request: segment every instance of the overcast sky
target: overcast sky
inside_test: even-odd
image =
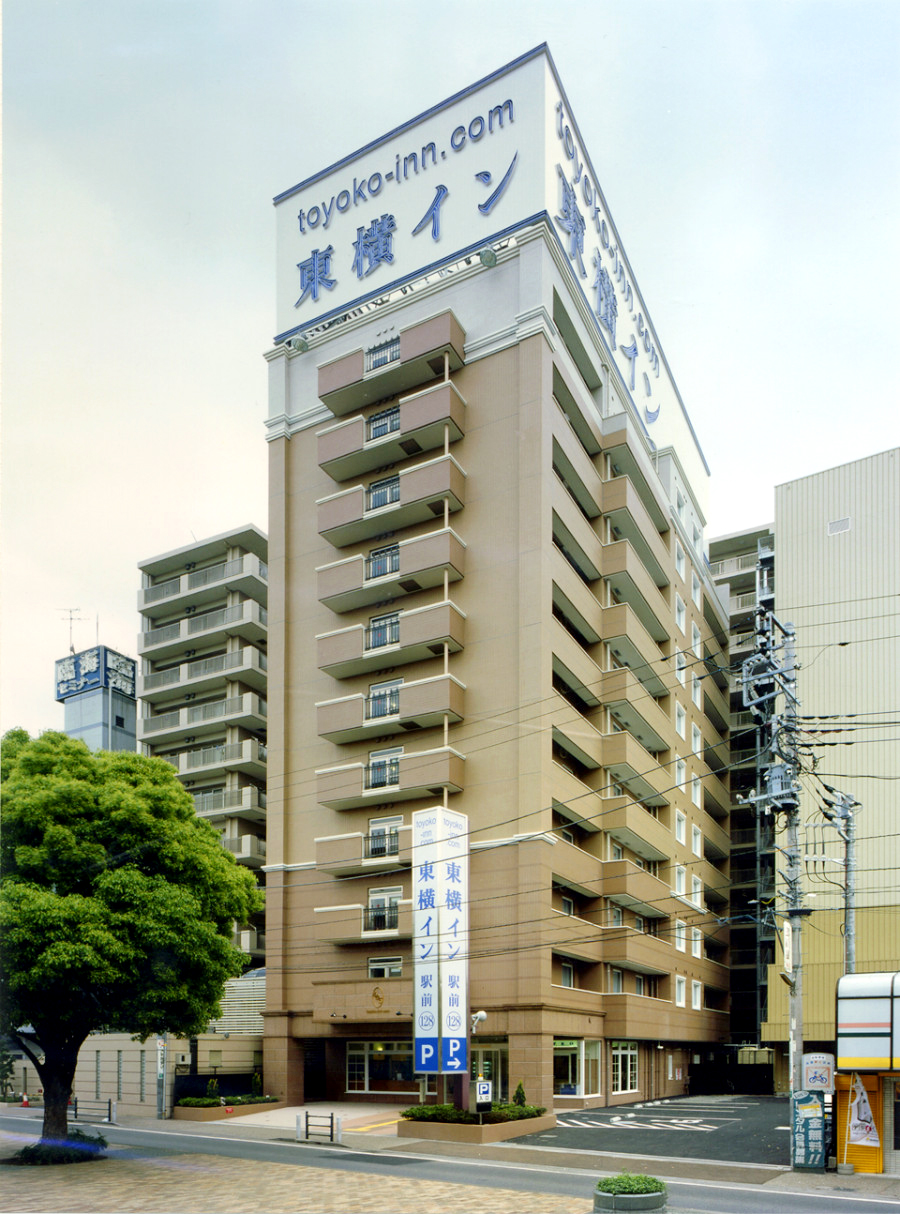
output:
[[[100,642],[136,655],[138,560],[247,522],[266,527],[265,361],[274,332],[274,195],[545,41],[549,46],[641,290],[713,474],[709,537],[773,518],[775,484],[885,449],[898,443],[898,200],[900,189],[900,4],[870,0],[568,0],[564,3],[452,0],[440,5],[404,0],[4,0],[3,727],[62,728],[63,710],[53,699],[53,662],[69,650],[68,608],[76,608],[75,649]]]

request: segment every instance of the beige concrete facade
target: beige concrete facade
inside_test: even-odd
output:
[[[692,430],[683,426],[691,458],[653,446],[547,225],[535,222],[487,268],[474,259],[406,298],[395,292],[374,317],[348,315],[295,351],[283,344],[270,352],[269,689],[266,1089],[282,1099],[428,1099],[445,1095],[443,1080],[422,1082],[412,1073],[411,813],[441,803],[469,816],[470,1007],[488,1013],[471,1044],[472,1073],[490,1075],[500,1096],[523,1083],[529,1100],[551,1107],[624,1103],[685,1092],[691,1070],[728,1038],[728,871],[726,624],[702,552],[704,486],[691,487],[682,468],[698,461]]]

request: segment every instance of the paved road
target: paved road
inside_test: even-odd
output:
[[[519,1140],[534,1145],[547,1145],[569,1149],[627,1153],[676,1158],[709,1159],[788,1166],[790,1161],[789,1100],[777,1097],[698,1097],[681,1098],[620,1107],[559,1114],[556,1129]]]

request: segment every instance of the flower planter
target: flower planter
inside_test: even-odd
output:
[[[555,1128],[557,1121],[555,1114],[545,1114],[544,1116],[486,1125],[458,1124],[450,1122],[420,1121],[402,1119],[398,1122],[397,1131],[398,1137],[472,1144],[486,1144],[498,1142]]]
[[[229,1105],[214,1107],[194,1107],[174,1106],[172,1119],[203,1122],[220,1120],[288,1107],[285,1102],[262,1102],[257,1104]]]
[[[665,1191],[654,1193],[622,1194],[613,1194],[594,1190],[594,1211],[627,1211],[665,1210],[667,1196]]]

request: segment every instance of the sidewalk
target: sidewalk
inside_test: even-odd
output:
[[[466,1158],[587,1172],[584,1199],[404,1178],[400,1169],[396,1175],[339,1172],[296,1164],[264,1163],[215,1155],[164,1151],[150,1156],[113,1143],[105,1161],[75,1167],[3,1168],[0,1174],[0,1211],[4,1214],[160,1214],[189,1209],[195,1214],[412,1214],[449,1211],[453,1214],[589,1214],[592,1208],[591,1178],[625,1169],[650,1172],[669,1180],[725,1181],[760,1187],[760,1209],[776,1210],[776,1192],[815,1193],[900,1200],[900,1177],[796,1173],[777,1167],[568,1150],[513,1142],[477,1147],[396,1137],[396,1106],[320,1105],[263,1112],[234,1120],[200,1123],[123,1117],[120,1126],[227,1139],[294,1140],[298,1112],[340,1113],[344,1143],[331,1149],[398,1153],[396,1157],[415,1155],[455,1158],[463,1169]],[[36,1139],[40,1125],[23,1119],[23,1136],[0,1130],[0,1158],[7,1158],[24,1142]],[[668,1214],[690,1214],[670,1198]]]

